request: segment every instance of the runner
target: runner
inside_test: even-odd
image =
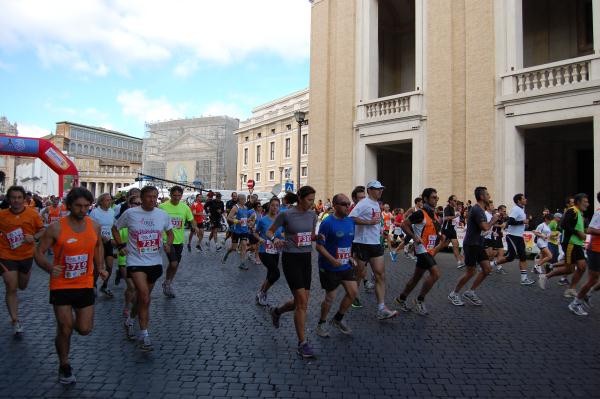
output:
[[[153,347],[148,333],[150,298],[155,283],[163,272],[161,250],[162,245],[161,234],[166,231],[167,239],[164,245],[164,250],[168,255],[171,251],[171,246],[174,239],[171,220],[165,211],[156,207],[158,196],[158,188],[149,185],[142,188],[141,193],[141,207],[130,208],[122,214],[113,227],[113,234],[121,255],[126,255],[128,277],[133,280],[137,296],[137,307],[139,319],[139,333],[138,338],[140,350],[151,351]],[[128,231],[128,241],[125,243],[120,240],[119,230],[126,227]]]
[[[44,233],[42,219],[34,208],[25,206],[25,189],[20,186],[11,186],[7,191],[6,197],[9,203],[9,208],[0,210],[0,258],[0,270],[5,286],[5,301],[12,324],[14,336],[19,338],[24,331],[18,312],[18,304],[17,289],[26,290],[30,278],[36,239]]]
[[[507,209],[505,205],[500,205],[497,210],[499,217],[492,229],[492,237],[490,242],[489,251],[491,255],[489,257],[491,261],[500,258],[504,257],[504,253],[503,230],[506,226],[507,213],[506,210]],[[500,265],[496,265],[495,272],[499,274],[507,274],[507,271]]]
[[[392,226],[390,231],[388,234],[389,255],[392,262],[397,262],[398,252],[399,250],[403,250],[404,247],[403,240],[405,236],[402,228],[402,224],[404,220],[404,213],[402,208],[395,208],[392,213]]]
[[[500,216],[496,213],[488,223],[486,218],[484,209],[488,206],[490,197],[486,187],[477,187],[474,192],[475,198],[477,202],[470,210],[468,214],[466,234],[463,243],[463,249],[465,256],[465,261],[466,269],[464,275],[459,279],[455,288],[447,297],[454,306],[464,306],[463,298],[476,306],[481,306],[482,302],[475,292],[482,282],[491,272],[490,263],[486,252],[484,248],[484,240],[481,233],[490,230]],[[476,266],[478,263],[481,267],[481,271],[477,275],[470,289],[464,292],[461,300],[460,291],[476,273]]]
[[[558,262],[559,257],[560,253],[559,249],[560,241],[560,234],[559,223],[562,218],[562,213],[556,213],[553,215],[553,219],[548,225],[551,231],[550,237],[548,241],[548,248],[552,254],[552,258],[550,261],[552,267],[556,266]]]
[[[402,311],[407,312],[411,310],[405,301],[424,275],[427,270],[429,275],[422,285],[420,293],[414,302],[416,312],[420,315],[426,316],[429,313],[424,303],[425,297],[435,283],[440,277],[440,271],[434,258],[439,248],[445,244],[439,240],[440,224],[435,211],[437,205],[438,197],[436,189],[432,188],[426,188],[423,192],[421,198],[423,198],[423,209],[413,212],[403,223],[402,227],[408,237],[412,238],[415,246],[415,251],[417,259],[413,275],[406,285],[403,291],[395,300]]]
[[[61,211],[60,202],[58,197],[53,196],[51,199],[51,205],[46,207],[42,210],[41,215],[45,224],[46,225],[50,225],[49,224],[59,220],[61,217]]]
[[[191,252],[191,247],[192,241],[194,236],[197,236],[198,242],[196,246],[197,251],[200,252],[202,251],[202,243],[204,235],[204,223],[205,217],[204,206],[202,202],[202,194],[197,194],[194,202],[191,206],[191,210],[198,229],[196,235],[193,229],[190,229],[190,232],[187,246],[188,252]]]
[[[577,295],[568,306],[569,310],[580,316],[587,316],[588,312],[584,309],[584,305],[589,309],[591,306],[589,298],[591,291],[595,286],[597,290],[598,288],[597,284],[600,276],[600,207],[595,212],[589,225],[586,232],[591,235],[591,240],[587,249],[587,259],[589,268],[588,275],[588,280],[585,285],[582,286]],[[600,202],[600,191],[597,194],[597,201]]]
[[[448,203],[443,212],[443,219],[442,232],[445,242],[445,247],[452,243],[452,250],[457,263],[457,268],[461,268],[464,267],[464,258],[460,253],[460,249],[455,228],[459,223],[459,216],[456,211],[457,203],[457,199],[455,195],[451,195],[448,199]]]
[[[207,212],[209,216],[209,219],[211,231],[208,241],[210,247],[210,241],[213,240],[217,252],[222,249],[221,245],[217,242],[218,236],[218,232],[221,228],[224,210],[224,205],[221,199],[221,194],[217,193],[216,197],[217,198],[213,199],[214,194],[211,190],[207,195],[208,199],[206,202],[204,207]]]
[[[553,257],[551,252],[548,247],[550,238],[552,231],[549,226],[549,224],[554,218],[554,216],[549,214],[544,214],[544,221],[537,226],[533,233],[537,237],[536,244],[540,252],[539,257],[534,262],[534,269],[535,273],[540,274],[545,274],[545,267],[548,263]]]
[[[383,247],[380,242],[381,230],[380,224],[381,220],[380,204],[377,202],[381,197],[384,187],[379,181],[371,181],[366,185],[367,193],[367,197],[356,204],[349,216],[354,220],[356,226],[354,239],[355,247],[358,258],[359,270],[364,270],[367,262],[371,265],[371,268],[375,276],[375,291],[378,302],[376,316],[379,320],[389,319],[397,315],[397,311],[388,309],[385,305],[385,270],[383,254]]]
[[[101,239],[103,243],[103,248],[105,267],[109,277],[110,277],[115,259],[115,253],[112,236],[112,226],[114,223],[115,216],[114,209],[111,208],[112,196],[108,193],[102,193],[97,200],[97,206],[91,211],[89,215],[100,227],[101,235]],[[100,291],[108,298],[113,298],[114,295],[108,287],[109,278],[108,278],[103,281]],[[94,286],[96,287],[98,272],[96,271],[95,275]]]
[[[413,255],[414,251],[414,246],[411,239],[409,237],[405,240],[404,253],[405,257],[412,260],[416,261],[416,257]],[[414,206],[406,211],[404,215],[404,219],[408,219],[408,218],[412,213],[417,211],[423,208],[423,199],[419,197],[414,199]]]
[[[574,206],[568,209],[565,213],[562,222],[563,234],[562,248],[565,255],[565,266],[555,267],[549,274],[540,274],[539,281],[540,288],[545,289],[548,279],[558,275],[573,274],[569,287],[564,291],[564,297],[573,298],[577,296],[576,286],[586,269],[586,263],[584,249],[584,245],[586,238],[583,216],[589,205],[588,196],[584,193],[580,193],[574,196]]]
[[[304,186],[299,189],[297,194],[290,193],[286,195],[291,203],[298,203],[284,212],[280,212],[267,232],[266,237],[273,242],[276,247],[283,249],[282,258],[282,270],[294,298],[279,307],[273,307],[269,309],[273,324],[278,329],[281,315],[286,312],[294,311],[294,321],[298,342],[297,354],[304,358],[314,358],[314,352],[305,337],[305,327],[311,282],[312,261],[311,257],[312,249],[312,242],[315,238],[315,230],[317,217],[312,208],[314,204],[315,190],[309,186]],[[281,226],[284,231],[284,240],[279,239],[274,235]]]
[[[238,194],[238,202],[231,210],[227,217],[227,220],[232,227],[231,241],[231,245],[222,258],[222,263],[225,264],[230,253],[238,250],[239,246],[240,254],[240,261],[239,268],[243,270],[248,270],[248,265],[246,264],[248,240],[250,233],[248,225],[252,213],[247,208],[245,204],[246,198],[245,194]]]
[[[259,250],[259,257],[262,263],[267,269],[267,275],[256,295],[256,302],[262,306],[268,306],[267,297],[267,293],[269,289],[280,277],[280,272],[278,267],[279,259],[279,250],[275,247],[273,243],[266,235],[266,234],[279,212],[280,201],[277,197],[273,197],[268,204],[268,212],[257,222],[254,234],[260,243]],[[275,233],[275,237],[280,240],[283,239],[281,226]]]
[[[334,317],[330,320],[330,324],[335,327],[342,333],[347,335],[351,334],[350,328],[344,323],[343,318],[358,293],[358,288],[355,275],[354,262],[351,256],[351,249],[354,236],[355,225],[352,219],[348,217],[350,201],[346,195],[338,194],[333,197],[332,204],[335,213],[320,224],[317,240],[316,249],[319,253],[319,274],[321,286],[326,292],[325,297],[321,305],[321,314],[316,330],[317,335],[324,337],[330,337],[326,325],[327,316],[332,304],[336,297],[337,289],[341,284],[345,291],[345,295],[340,304],[337,312]]]
[[[183,194],[183,188],[179,186],[172,186],[169,191],[170,195],[170,200],[159,205],[159,208],[166,212],[170,219],[172,225],[173,241],[169,252],[167,252],[169,263],[166,273],[166,278],[162,285],[164,295],[169,298],[175,298],[175,294],[172,286],[172,282],[174,278],[182,258],[183,246],[185,239],[185,234],[184,227],[187,222],[191,222],[191,231],[198,235],[198,227],[191,210],[185,203],[181,202]],[[167,237],[163,236],[166,242]]]
[[[523,238],[523,234],[528,223],[524,208],[527,203],[527,199],[523,194],[518,193],[513,198],[515,205],[511,210],[507,221],[506,238],[508,249],[507,256],[500,257],[497,261],[492,262],[492,267],[495,268],[506,263],[511,262],[518,256],[519,260],[520,276],[520,284],[526,286],[536,283],[528,277],[527,262],[527,257],[525,243]]]
[[[103,280],[108,279],[108,274],[104,267],[103,245],[100,228],[87,214],[94,198],[86,188],[76,187],[69,191],[65,203],[71,214],[48,226],[35,253],[36,264],[50,274],[50,302],[53,306],[57,324],[55,344],[59,360],[59,368],[58,379],[61,384],[71,384],[77,382],[69,361],[70,341],[73,330],[82,335],[90,335],[93,325],[95,296],[94,291],[94,269],[98,268],[98,273]],[[53,262],[49,262],[44,253],[52,246],[54,255]]]

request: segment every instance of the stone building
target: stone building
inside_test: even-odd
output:
[[[4,192],[9,187],[14,184],[15,166],[15,157],[6,155],[0,155],[0,192]],[[0,134],[14,136],[18,135],[17,123],[11,124],[5,116],[0,116]]]
[[[487,186],[496,202],[510,204],[515,193],[526,192],[533,213],[543,206],[561,209],[565,195],[583,191],[591,195],[600,191],[600,28],[600,5],[599,0],[451,0],[312,0],[310,102],[312,150],[309,155],[310,183],[325,197],[337,192],[349,192],[353,186],[377,178],[385,184],[384,199],[396,206],[406,206],[426,187],[436,187],[443,201],[451,193],[465,199],[473,199],[473,188],[479,185]]]

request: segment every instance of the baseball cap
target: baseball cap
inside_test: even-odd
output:
[[[385,188],[379,181],[375,180],[376,181],[371,181],[368,183],[367,184],[366,188],[369,189],[381,189]]]
[[[560,218],[558,219],[562,218],[563,215],[560,213],[556,213],[552,216],[554,216],[554,218]]]

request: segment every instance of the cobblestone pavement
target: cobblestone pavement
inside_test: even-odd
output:
[[[353,330],[353,336],[344,336],[334,331],[327,340],[314,334],[322,294],[315,269],[308,319],[308,336],[318,355],[317,360],[305,361],[295,356],[296,342],[291,313],[284,315],[280,330],[273,329],[267,312],[255,304],[254,295],[266,272],[262,266],[252,266],[248,272],[237,269],[237,255],[232,256],[225,266],[220,263],[220,254],[186,253],[174,284],[177,298],[166,299],[159,288],[153,292],[150,331],[155,347],[154,353],[143,353],[125,339],[121,321],[124,283],[114,289],[115,299],[97,299],[94,332],[88,337],[73,336],[70,361],[78,381],[75,386],[63,387],[57,381],[57,360],[53,343],[55,323],[47,292],[48,277],[38,267],[34,270],[29,289],[19,293],[21,314],[26,331],[23,339],[15,341],[3,307],[4,326],[0,331],[0,370],[2,377],[0,397],[78,397],[121,398],[242,397],[537,397],[600,397],[600,371],[598,335],[600,328],[600,300],[587,319],[578,317],[567,311],[568,300],[562,297],[562,288],[553,280],[545,292],[536,286],[523,287],[518,284],[519,275],[516,263],[509,265],[509,275],[492,275],[478,292],[484,302],[483,307],[454,307],[446,299],[459,274],[451,254],[437,255],[444,275],[427,299],[430,315],[426,318],[413,313],[403,313],[393,320],[382,322],[375,320],[375,294],[360,292],[366,307],[350,311],[345,320]],[[391,306],[413,269],[413,262],[403,258],[393,265],[386,256],[388,283],[387,303]],[[268,300],[274,304],[288,298],[290,294],[283,277],[272,290]]]

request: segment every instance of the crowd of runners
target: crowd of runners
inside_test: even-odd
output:
[[[308,185],[262,204],[255,195],[234,194],[224,203],[220,193],[209,192],[206,201],[200,193],[190,205],[183,201],[184,188],[173,186],[167,199],[159,200],[157,187],[150,186],[131,190],[116,205],[110,194],[102,194],[96,200],[86,188],[74,188],[62,199],[34,200],[19,186],[9,187],[0,214],[0,267],[5,287],[5,299],[15,337],[24,335],[24,326],[19,316],[17,291],[26,289],[34,262],[49,275],[49,301],[53,307],[57,325],[55,344],[59,360],[59,381],[64,384],[76,382],[69,360],[70,339],[74,330],[82,336],[92,331],[96,295],[114,297],[110,284],[126,284],[122,321],[126,337],[136,342],[142,351],[151,351],[154,347],[149,333],[152,290],[166,269],[161,291],[168,298],[176,298],[175,279],[183,252],[221,252],[221,264],[236,262],[243,273],[252,264],[265,265],[265,279],[257,283],[257,292],[248,294],[268,310],[273,327],[279,328],[281,315],[292,311],[298,341],[297,354],[304,358],[313,358],[315,354],[306,336],[306,321],[312,281],[313,249],[317,252],[320,286],[325,292],[315,333],[321,337],[329,337],[331,327],[344,334],[353,333],[344,318],[350,308],[363,308],[358,292],[373,291],[378,303],[373,315],[382,321],[411,310],[426,317],[429,313],[425,298],[442,275],[435,256],[450,246],[459,267],[465,271],[447,297],[452,306],[483,305],[478,289],[491,273],[506,273],[505,264],[518,260],[520,274],[519,283],[524,286],[538,285],[545,290],[551,278],[562,277],[559,283],[567,286],[563,295],[571,300],[567,308],[577,316],[587,316],[591,306],[591,293],[600,288],[600,208],[589,221],[583,216],[594,201],[585,194],[577,194],[570,198],[563,211],[551,213],[546,209],[538,222],[526,215],[527,198],[522,194],[516,194],[510,207],[493,203],[485,186],[474,188],[474,201],[460,202],[455,195],[450,195],[445,206],[437,205],[440,201],[436,188],[426,188],[409,209],[392,209],[381,201],[384,186],[378,181],[371,181],[365,186],[356,186],[350,195],[338,193],[324,203],[320,200],[315,204],[315,190]],[[394,264],[402,254],[414,262],[414,272],[390,306],[386,305],[385,252]],[[268,304],[269,289],[281,279],[280,266],[291,296],[277,307]],[[531,265],[528,261],[524,234],[526,229],[534,233],[539,253]],[[341,287],[345,294],[331,318],[337,290]],[[461,243],[457,230],[466,230]],[[211,231],[204,240],[204,229]],[[582,280],[587,269],[587,281]],[[420,288],[409,298],[421,282]]]

